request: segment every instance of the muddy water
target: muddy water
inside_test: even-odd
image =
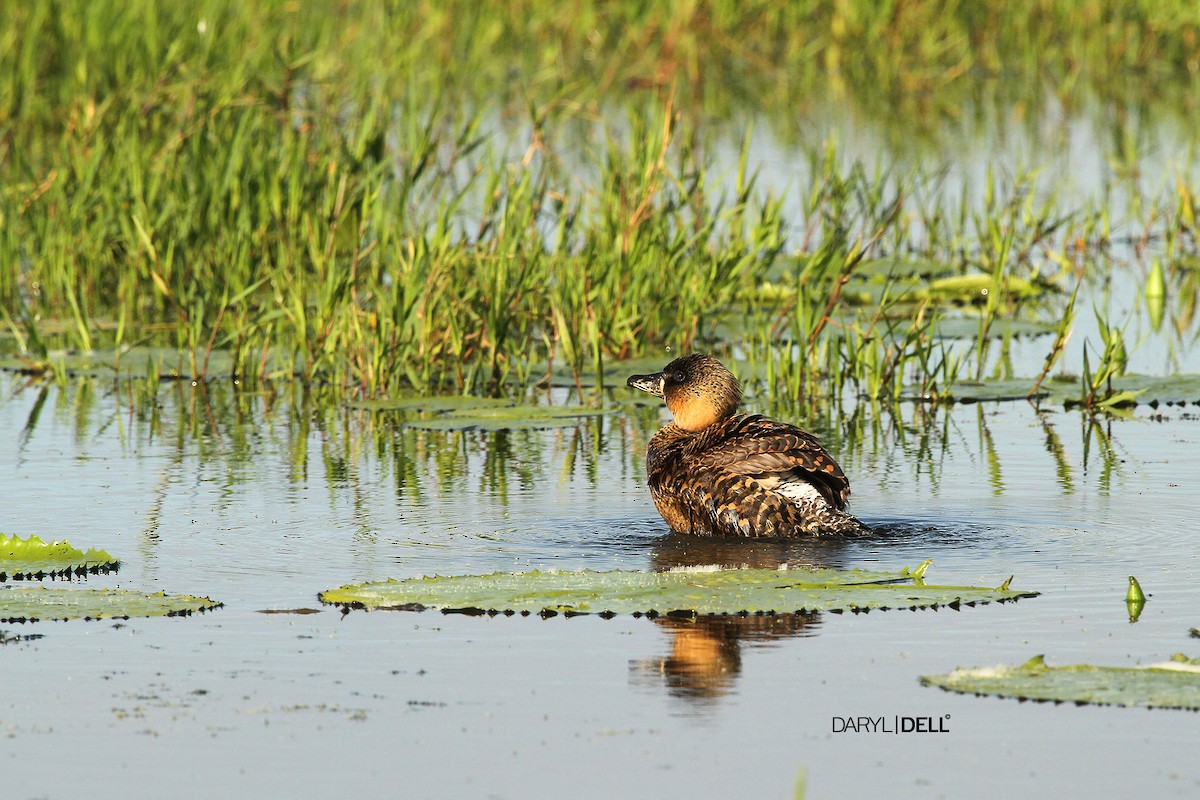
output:
[[[178,787],[184,796],[627,797],[789,796],[803,783],[810,795],[960,797],[989,784],[1017,792],[1193,797],[1200,789],[1193,713],[1062,706],[953,695],[919,685],[918,676],[963,666],[1021,662],[1042,652],[1050,663],[1140,664],[1200,650],[1187,631],[1200,623],[1195,487],[1200,480],[1196,407],[1142,408],[1133,419],[1089,427],[1073,412],[1036,413],[1024,403],[963,406],[933,414],[916,407],[812,420],[855,482],[855,511],[885,533],[855,544],[697,542],[668,537],[642,486],[641,451],[659,420],[655,408],[636,408],[554,429],[486,433],[414,430],[397,414],[375,414],[288,398],[166,384],[151,404],[100,382],[40,388],[0,375],[0,496],[5,497],[2,531],[105,548],[122,559],[121,571],[82,584],[212,595],[226,606],[192,618],[1,625],[8,633],[44,636],[1,646],[5,678],[0,691],[5,797],[150,797]],[[316,600],[318,590],[367,579],[538,568],[650,569],[682,564],[819,564],[895,568],[927,559],[936,582],[995,585],[1014,574],[1013,586],[1044,592],[1033,600],[954,611],[886,612],[689,623],[628,618],[482,618],[406,612],[340,613]],[[835,733],[846,718],[927,718],[946,733]],[[1151,598],[1138,622],[1130,624],[1123,599],[1129,574],[1136,575]],[[262,613],[305,608],[318,614]]]

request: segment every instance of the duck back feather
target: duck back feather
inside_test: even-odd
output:
[[[689,534],[747,536],[853,535],[869,533],[870,529],[844,510],[851,492],[847,478],[816,437],[792,425],[771,420],[759,415],[732,415],[695,433],[669,423],[650,441],[647,458],[648,479],[655,505],[673,530]]]

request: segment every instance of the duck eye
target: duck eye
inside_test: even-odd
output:
[[[682,372],[676,372],[671,375],[673,382],[682,383],[686,381],[686,375]]]

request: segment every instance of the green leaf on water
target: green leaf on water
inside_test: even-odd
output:
[[[1020,400],[1024,401],[1034,385],[1034,379],[1010,379],[1006,380],[979,381],[967,380],[955,381],[944,389],[945,399],[963,403],[1010,401]],[[920,399],[920,387],[910,387],[902,396],[906,399]],[[1049,392],[1041,391],[1038,396],[1043,397],[1047,396]]]
[[[318,597],[325,603],[373,609],[423,610],[427,608],[464,612],[540,613],[547,616],[559,613],[660,614],[691,615],[828,611],[832,612],[969,606],[1036,596],[1036,592],[1014,591],[1005,586],[997,588],[925,585],[923,577],[928,561],[914,570],[884,571],[817,569],[767,570],[763,569],[687,570],[653,573],[636,571],[495,573],[477,576],[429,577],[349,585],[323,592]]]
[[[602,366],[603,385],[614,387],[624,387],[629,374],[643,374],[656,373],[675,357],[670,352],[657,356],[623,360],[607,360]],[[589,365],[582,368],[578,374],[568,366],[560,363],[548,371],[545,364],[534,365],[531,372],[537,385],[569,388],[573,388],[579,385],[586,388],[594,388],[599,385],[594,366]]]
[[[1135,374],[1126,374],[1113,378],[1114,390],[1130,393],[1130,399],[1136,398],[1136,402],[1155,402],[1171,404],[1186,404],[1200,401],[1200,375],[1192,375],[1182,374],[1166,376],[1150,376]]]
[[[409,396],[369,400],[352,401],[347,403],[348,408],[376,411],[416,411],[439,412],[472,410],[513,405],[512,401],[500,398],[477,397],[460,395],[451,396]]]
[[[180,616],[217,608],[223,604],[209,598],[186,595],[168,595],[161,593],[145,593],[127,590],[88,590],[31,587],[25,588],[0,589],[0,622],[4,623],[61,620],[167,616]]]
[[[204,377],[193,373],[192,363],[199,368],[206,364],[208,376],[230,375],[234,366],[234,356],[228,351],[216,349],[208,352],[161,347],[138,346],[123,349],[119,352],[112,349],[92,350],[84,352],[55,350],[49,352],[45,361],[60,366],[65,374],[75,377],[86,376],[110,377],[114,375],[143,378],[151,376],[174,379],[196,379]],[[294,372],[294,366],[285,358],[270,353],[262,367],[266,373],[289,375]],[[23,372],[37,371],[29,360],[7,357],[0,359],[0,370]]]
[[[925,288],[913,292],[915,297],[950,300],[962,302],[986,302],[988,293],[996,290],[998,284],[990,274],[970,274],[936,279],[929,282]],[[1010,295],[1019,298],[1032,298],[1044,292],[1046,288],[1021,278],[1010,276],[1000,282],[1001,288]]]
[[[1137,623],[1145,606],[1146,598],[1139,584],[1134,576],[1129,576],[1129,587],[1126,598],[1126,604],[1130,623]]]
[[[403,396],[385,399],[354,401],[346,404],[349,408],[384,412],[389,411],[412,412],[402,423],[407,427],[425,430],[486,430],[537,429],[577,425],[581,418],[614,413],[614,409],[603,409],[578,406],[550,406],[520,405],[508,399],[465,396]],[[417,411],[426,413],[417,417]]]
[[[36,536],[25,538],[13,535],[0,534],[0,580],[27,580],[111,571],[118,567],[119,561],[104,550],[90,549],[85,552],[74,547],[69,542],[56,540],[48,543]]]
[[[1123,408],[1132,406],[1137,404],[1137,396],[1144,390],[1132,391],[1116,391],[1111,395],[1097,402],[1097,406],[1101,408]]]
[[[988,668],[957,669],[945,675],[921,676],[921,683],[949,691],[1048,702],[1072,702],[1078,705],[1088,704],[1190,709],[1200,710],[1200,659],[1193,659],[1177,654],[1168,662],[1140,667],[1105,667],[1086,664],[1057,667],[1047,666],[1041,654],[1018,667],[1001,666]]]
[[[991,338],[1049,335],[1055,333],[1055,325],[1049,322],[1026,320],[995,319],[988,325],[987,336]],[[977,339],[980,334],[980,322],[978,318],[967,316],[942,317],[936,321],[935,330],[938,337],[954,339]]]
[[[1145,603],[1146,597],[1140,585],[1135,576],[1130,575],[1128,578],[1129,584],[1126,599],[1126,603]]]
[[[1112,378],[1114,394],[1099,403],[1106,408],[1118,408],[1141,404],[1189,404],[1200,401],[1200,375],[1179,375],[1159,377],[1128,374]],[[981,382],[966,380],[955,381],[945,389],[946,399],[964,403],[992,401],[1024,400],[1036,381],[1032,377]],[[1038,395],[1049,404],[1069,407],[1080,403],[1081,390],[1078,378],[1063,380],[1057,378],[1043,383]],[[904,396],[909,399],[919,397],[918,387],[911,387]]]
[[[614,413],[610,410],[577,406],[523,406],[488,407],[453,410],[439,416],[406,421],[407,427],[429,430],[483,430],[487,431],[523,429],[539,429],[577,425],[582,418]]]
[[[925,259],[909,259],[886,257],[882,258],[864,260],[855,268],[854,277],[860,279],[874,280],[879,282],[901,280],[908,280],[913,282],[927,281],[931,278],[951,275],[958,267],[953,264]]]

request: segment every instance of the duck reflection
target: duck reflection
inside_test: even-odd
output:
[[[649,687],[663,686],[671,696],[689,701],[712,702],[733,691],[741,671],[743,645],[762,646],[789,638],[816,635],[821,623],[821,615],[815,612],[786,614],[710,615],[696,617],[660,616],[652,621],[664,631],[669,641],[669,653],[665,656],[631,661],[630,678],[634,685]],[[680,536],[669,536],[659,541],[651,552],[652,567],[657,571],[690,568],[739,568],[774,569],[836,566],[842,545],[835,541],[785,540],[714,540]]]
[[[658,617],[653,622],[667,633],[670,643],[670,654],[664,657],[636,660],[630,663],[631,680],[634,685],[655,686],[661,683],[671,696],[693,701],[714,701],[729,693],[733,688],[741,671],[743,642],[762,644],[791,637],[814,635],[821,619],[818,613],[735,616],[704,616],[693,619]]]

